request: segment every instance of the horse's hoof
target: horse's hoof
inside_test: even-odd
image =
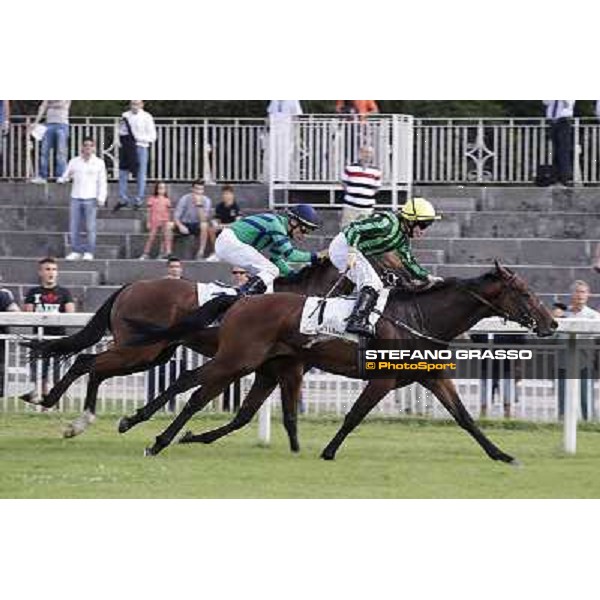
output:
[[[508,464],[512,467],[520,469],[523,468],[523,464],[518,460],[519,459],[513,458]]]
[[[118,425],[118,432],[122,434],[128,431],[129,430],[131,426],[129,422],[129,418],[125,416],[119,420]]]
[[[158,454],[158,450],[153,447],[146,447],[144,451],[144,455],[145,457],[149,457],[154,456]]]
[[[324,460],[331,461],[335,459],[335,453],[334,453],[330,451],[323,451],[321,454],[321,458]]]
[[[62,433],[63,438],[67,439],[72,438],[76,436],[76,434],[72,425],[70,423],[63,431],[63,435]]]
[[[293,447],[292,445],[290,449],[292,453],[296,453],[296,454],[300,452],[300,448],[299,445],[294,445]]]
[[[178,443],[183,444],[187,443],[191,443],[193,440],[194,435],[193,432],[188,430],[179,438]]]

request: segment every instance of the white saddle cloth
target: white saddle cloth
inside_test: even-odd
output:
[[[325,301],[320,297],[308,297],[305,302],[300,323],[300,333],[307,335],[324,335],[338,337],[357,342],[359,337],[355,334],[350,334],[345,331],[347,320],[352,311],[356,297],[340,297],[330,298]],[[380,294],[376,306],[376,310],[381,312],[385,309],[390,289],[383,289]],[[381,315],[374,311],[369,315],[369,321],[374,328]]]
[[[202,283],[197,283],[197,295],[198,307],[202,306],[207,302],[220,295],[228,295],[232,296],[237,295],[237,289],[221,282],[215,281],[216,282]]]

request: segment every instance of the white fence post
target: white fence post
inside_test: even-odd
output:
[[[571,333],[568,340],[567,355],[567,379],[565,387],[564,428],[564,448],[565,452],[574,454],[576,451],[577,433],[578,407],[581,386],[579,368],[579,361],[576,335]]]
[[[259,441],[264,444],[269,444],[271,439],[271,397],[269,397],[260,409],[258,415],[259,437]]]

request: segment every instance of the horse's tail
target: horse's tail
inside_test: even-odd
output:
[[[134,335],[129,340],[126,345],[133,346],[148,345],[162,341],[175,342],[182,341],[190,337],[199,330],[206,328],[229,309],[238,299],[238,295],[221,295],[211,300],[183,319],[168,327],[158,326],[147,321],[126,317],[125,320],[132,330]]]
[[[57,357],[68,357],[89,347],[98,342],[110,326],[110,316],[113,305],[117,297],[129,284],[116,291],[108,298],[84,327],[73,335],[53,340],[28,340],[20,343],[30,350],[30,359]]]

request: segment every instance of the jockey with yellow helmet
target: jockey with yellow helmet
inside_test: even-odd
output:
[[[404,267],[415,279],[434,283],[443,279],[433,276],[418,264],[410,248],[410,238],[421,238],[425,230],[435,221],[440,219],[431,203],[423,198],[412,198],[403,205],[398,213],[387,211],[375,212],[372,216],[350,223],[333,239],[329,247],[329,255],[331,262],[357,286],[358,298],[348,321],[346,331],[360,335],[373,336],[373,331],[367,319],[376,304],[379,293],[383,287],[382,281],[369,262],[368,257],[381,255],[394,250],[400,257]]]

